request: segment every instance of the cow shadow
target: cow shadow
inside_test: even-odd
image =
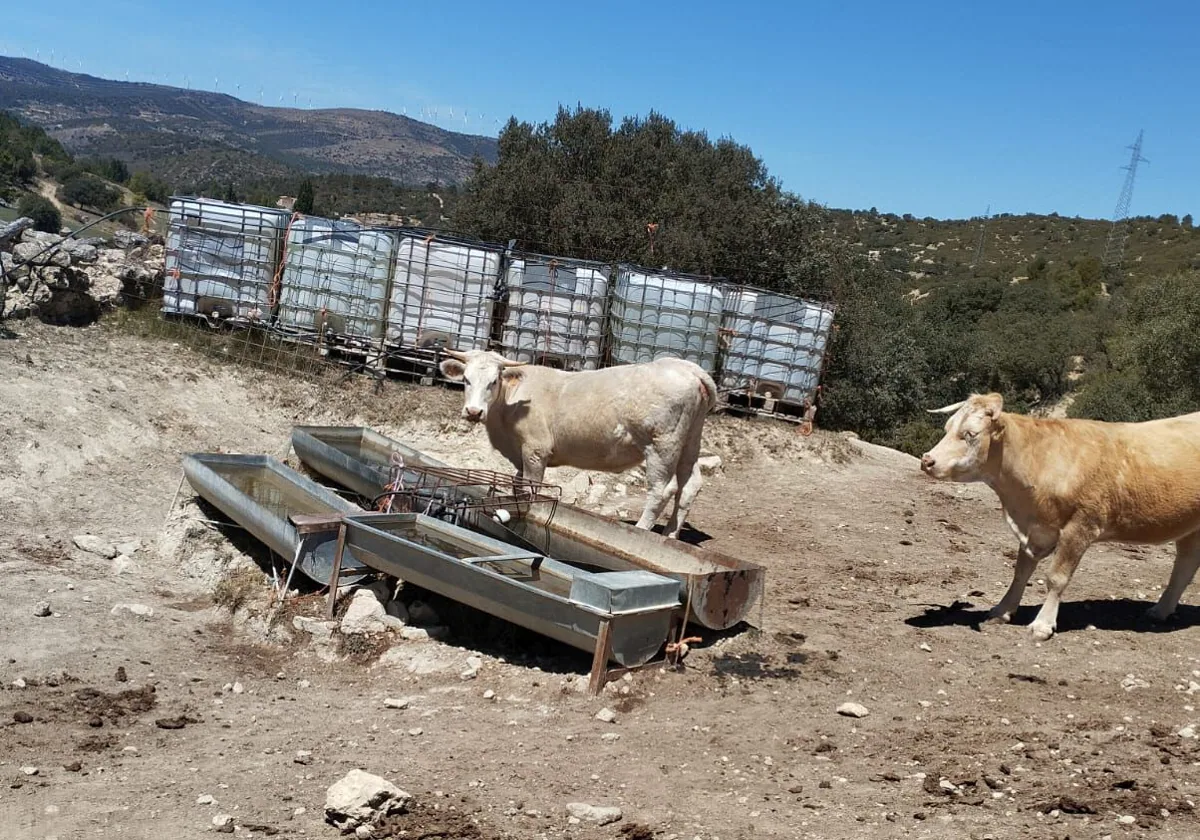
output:
[[[1169,633],[1200,625],[1200,607],[1180,604],[1173,615],[1164,622],[1155,622],[1144,615],[1154,602],[1126,598],[1114,600],[1090,599],[1063,602],[1060,607],[1055,634],[1084,630],[1090,627],[1107,631],[1130,631],[1150,633]],[[927,608],[921,613],[904,620],[909,626],[926,629],[944,627],[969,627],[977,631],[982,631],[990,606],[978,608],[971,602],[957,600],[948,605],[922,605]],[[1019,607],[1012,620],[1012,624],[1026,627],[1031,624],[1041,607],[1041,603]]]
[[[712,539],[712,535],[706,532],[698,530],[685,522],[681,529],[678,537],[679,541],[695,546],[699,546]],[[652,527],[652,532],[661,536],[664,536],[665,525],[660,523]],[[620,520],[624,524],[635,528],[637,519],[625,518]]]

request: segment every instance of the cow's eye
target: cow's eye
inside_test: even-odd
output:
[[[965,440],[975,440],[978,436],[978,432],[971,430],[967,430],[962,433]]]

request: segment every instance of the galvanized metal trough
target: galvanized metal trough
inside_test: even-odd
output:
[[[649,662],[668,639],[673,614],[679,610],[679,581],[641,570],[621,572],[590,573],[532,552],[515,551],[511,545],[417,513],[376,513],[343,516],[345,548],[368,566],[510,622],[590,653],[606,645],[602,655],[629,669]],[[607,623],[607,641],[601,638],[601,629]]]
[[[531,508],[527,517],[514,519],[505,526],[483,518],[477,525],[492,536],[585,569],[620,571],[641,569],[681,580],[681,601],[690,605],[688,620],[713,630],[725,630],[743,621],[752,622],[752,608],[761,603],[766,571],[763,566],[674,540],[612,520],[571,505],[560,503],[547,523],[547,512]],[[367,498],[376,498],[389,483],[392,456],[397,453],[409,466],[446,467],[444,463],[366,427],[318,426],[293,426],[291,447],[311,470]]]
[[[593,690],[604,684],[610,660],[627,669],[647,664],[668,640],[681,598],[678,580],[646,571],[590,572],[429,517],[410,513],[369,513],[268,456],[203,453],[183,457],[184,474],[197,493],[315,582],[330,584],[330,607],[339,585],[361,579],[369,572],[387,573],[495,616],[593,654]]]
[[[362,513],[359,507],[269,456],[236,454],[200,453],[184,456],[183,471],[190,485],[199,495],[315,582],[325,584],[331,575],[336,547],[333,541],[336,536],[323,532],[301,533],[290,520],[297,515]],[[351,583],[362,577],[365,568],[352,554],[342,559],[346,582]]]

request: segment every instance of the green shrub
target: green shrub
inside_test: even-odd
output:
[[[66,202],[77,206],[93,208],[102,211],[107,211],[119,206],[121,199],[120,192],[95,176],[83,173],[72,176],[63,182],[61,193],[62,199]]]
[[[62,220],[60,212],[54,204],[43,196],[34,194],[26,194],[20,200],[17,207],[18,214],[33,219],[35,229],[43,232],[58,233],[62,227]]]

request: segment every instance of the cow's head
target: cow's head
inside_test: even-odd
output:
[[[963,402],[930,411],[930,413],[952,415],[945,423],[945,434],[935,447],[921,457],[921,469],[933,478],[966,482],[983,480],[992,443],[1003,433],[1003,396],[993,393],[985,395],[973,394]]]
[[[465,402],[461,413],[463,418],[472,422],[486,422],[489,408],[502,391],[506,381],[519,378],[521,372],[514,370],[526,363],[510,361],[497,353],[489,351],[473,350],[464,352],[445,350],[445,354],[450,357],[441,362],[440,370],[448,380],[464,382],[465,388]]]

